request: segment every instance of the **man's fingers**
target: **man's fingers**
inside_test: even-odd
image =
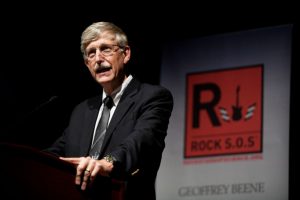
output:
[[[76,175],[75,179],[75,183],[76,185],[80,185],[81,183],[81,176],[80,175]]]
[[[87,181],[83,181],[81,185],[81,190],[85,190],[87,185]]]
[[[102,166],[96,163],[98,162],[90,157],[79,157],[81,158],[75,157],[67,157],[69,158],[64,157],[60,157],[60,159],[70,163],[78,165],[77,166],[76,171],[75,184],[77,185],[81,185],[81,190],[85,190],[88,184],[89,184],[94,180]]]
[[[59,159],[63,160],[70,163],[78,165],[80,162],[81,158],[75,157],[68,157],[70,158],[63,157],[59,157]]]
[[[89,177],[91,173],[89,170],[85,170],[82,178],[81,189],[81,190],[85,190],[89,180]]]
[[[94,170],[92,170],[89,178],[91,183],[92,183],[99,172],[100,168],[100,164],[99,166],[96,162],[93,169]]]

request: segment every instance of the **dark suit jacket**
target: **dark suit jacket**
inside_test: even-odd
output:
[[[166,89],[160,86],[156,86],[139,82],[134,78],[129,84],[125,90],[121,98],[108,127],[102,147],[100,158],[108,154],[113,155],[117,160],[115,165],[111,174],[111,178],[126,180],[126,191],[127,199],[155,199],[155,179],[160,165],[162,153],[165,146],[164,140],[166,136],[170,117],[173,107],[173,98],[170,92]],[[63,135],[47,150],[58,155],[68,157],[74,157],[87,156],[90,148],[92,138],[96,120],[102,99],[102,95],[84,101],[76,106],[72,113],[69,124]],[[137,173],[133,175],[132,174],[138,169]],[[101,196],[99,191],[98,196]],[[105,180],[100,181],[105,182]]]

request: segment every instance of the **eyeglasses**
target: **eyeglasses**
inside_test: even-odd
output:
[[[89,60],[93,60],[96,56],[97,49],[99,50],[101,55],[105,57],[107,57],[113,55],[114,53],[115,52],[120,49],[123,49],[123,47],[118,46],[120,45],[112,44],[102,44],[100,47],[96,48],[91,48],[86,51],[86,55]]]

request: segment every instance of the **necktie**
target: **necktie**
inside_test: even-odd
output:
[[[89,154],[93,159],[98,159],[103,141],[104,139],[107,126],[109,119],[110,114],[110,110],[113,105],[113,101],[111,97],[109,96],[107,96],[103,101],[103,109],[101,117],[98,125],[96,131],[94,138]]]

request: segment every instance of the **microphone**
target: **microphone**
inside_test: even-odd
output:
[[[34,107],[34,109],[33,109],[26,114],[9,123],[5,132],[3,136],[3,140],[8,142],[24,144],[32,146],[38,144],[33,142],[35,142],[36,138],[39,138],[40,142],[41,143],[42,143],[42,139],[41,139],[39,134],[42,126],[41,120],[45,118],[45,116],[40,115],[44,113],[38,113],[49,106],[58,99],[58,96],[51,96],[50,98]]]
[[[27,116],[31,116],[33,114],[37,112],[48,105],[49,104],[56,100],[58,97],[59,96],[51,96],[48,100],[38,105],[32,110],[31,109],[31,113],[30,111]]]

